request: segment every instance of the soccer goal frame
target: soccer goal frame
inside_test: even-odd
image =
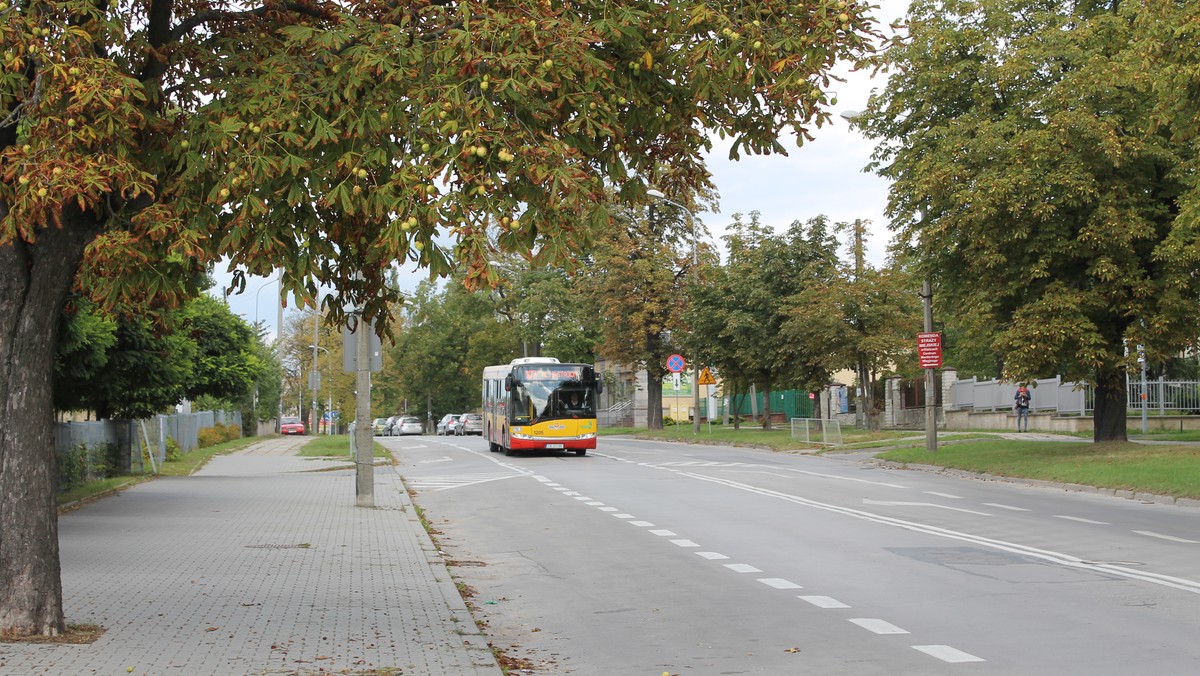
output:
[[[791,438],[805,442],[831,446],[835,446],[843,444],[840,421],[805,418],[790,418]]]

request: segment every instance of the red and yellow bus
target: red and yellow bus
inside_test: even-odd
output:
[[[603,389],[592,365],[561,363],[555,358],[531,357],[517,359],[506,365],[487,366],[483,371],[482,393],[485,437],[492,452],[504,451],[507,456],[515,451],[556,450],[574,451],[579,456],[596,447],[597,422],[596,417],[596,399]]]

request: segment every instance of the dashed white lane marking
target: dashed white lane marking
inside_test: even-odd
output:
[[[608,512],[614,512],[619,511],[618,508],[613,507],[609,506],[604,506],[597,508],[601,511]]]
[[[884,620],[871,618],[854,618],[849,621],[876,634],[908,634],[909,632]]]
[[[742,573],[753,573],[762,572],[761,570],[753,566],[746,564],[724,564],[726,567],[735,572]]]
[[[581,494],[575,491],[564,490],[563,493],[564,496],[577,496]]]
[[[714,483],[751,493],[774,498],[872,522],[890,525],[916,532],[920,532],[1032,557],[1071,568],[1099,571],[1128,579],[1135,579],[1193,593],[1200,594],[1200,581],[1133,569],[1120,565],[1094,562],[1059,552],[1041,549],[921,523],[811,500],[798,496],[715,477],[685,472],[683,476]]]
[[[557,483],[551,482],[544,482],[546,486],[553,487],[560,487],[561,485]]]
[[[879,506],[900,506],[923,507],[931,507],[985,516],[992,516],[991,514],[973,510],[942,505],[936,503],[920,502],[898,501],[879,501],[863,498],[863,504]]]
[[[691,540],[685,539],[670,540],[671,543],[684,548],[699,547],[699,544]]]
[[[448,456],[437,459],[417,461],[419,462],[416,464],[429,464],[445,462],[452,462],[454,459]],[[414,447],[406,447],[409,448],[416,448]]]
[[[648,531],[657,536],[664,537],[673,537],[678,535],[672,531],[664,529],[653,529],[653,530]]]
[[[725,555],[719,553],[713,552],[696,552],[697,555],[703,558],[710,560],[722,560],[730,558]]]
[[[983,662],[984,659],[970,654],[947,645],[919,645],[911,647],[917,650],[927,654],[948,663]]]
[[[962,499],[962,497],[957,495],[939,492],[933,491],[924,491],[925,494],[946,498],[951,499]]]
[[[798,598],[820,608],[828,609],[845,608],[852,607],[828,596],[813,595],[811,596],[798,596]]]
[[[776,589],[801,589],[801,586],[785,579],[779,578],[763,578],[756,580],[759,582]]]
[[[570,492],[568,488],[559,486],[558,487],[554,487],[554,490],[559,491],[564,493],[564,495],[569,494]]]
[[[628,523],[640,527],[652,527],[656,524],[650,523],[652,522],[637,520],[632,521],[628,521]]]
[[[997,503],[981,503],[985,506],[993,507],[1013,511],[1031,511],[1025,508],[1008,505]]]
[[[1112,525],[1107,522],[1103,522],[1084,518],[1064,515],[1052,515],[1056,518],[1077,522],[1098,525]]]
[[[636,518],[632,515],[627,513],[622,513],[618,514],[613,514],[614,517],[621,519],[632,519]]]
[[[600,501],[591,501],[586,503],[587,505],[592,506],[596,506],[601,507],[605,505],[606,504]]]
[[[1200,544],[1200,542],[1169,535],[1148,531],[1135,530],[1134,533],[1151,537],[1158,538],[1170,541],[1189,544]]]

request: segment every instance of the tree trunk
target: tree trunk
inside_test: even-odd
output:
[[[1114,441],[1127,441],[1127,398],[1125,374],[1121,369],[1113,368],[1099,371],[1096,378],[1095,389],[1094,428],[1093,442]]]
[[[662,387],[662,379],[661,375],[654,375],[648,368],[647,373],[647,427],[651,430],[659,430],[663,429]]]
[[[762,429],[767,430],[772,430],[771,409],[771,404],[770,400],[771,392],[770,388],[764,388],[763,416]]]
[[[36,245],[19,241],[0,246],[0,635],[53,635],[64,630],[55,491],[56,463],[54,448],[52,382],[59,321],[86,244],[100,231],[92,220],[74,209],[66,209],[63,227],[39,230]]]

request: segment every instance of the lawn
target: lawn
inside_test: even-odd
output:
[[[877,457],[895,462],[934,465],[997,475],[1088,485],[1114,489],[1200,499],[1200,447],[1189,445],[1151,445],[1126,442],[1089,443],[989,440],[957,444],[942,444],[933,455],[922,448],[900,448],[882,453]]]
[[[306,457],[335,457],[340,456],[349,459],[350,455],[350,439],[348,434],[341,435],[326,435],[314,436],[300,448],[299,455]],[[373,442],[375,458],[391,459],[391,457],[387,450],[377,442]]]

